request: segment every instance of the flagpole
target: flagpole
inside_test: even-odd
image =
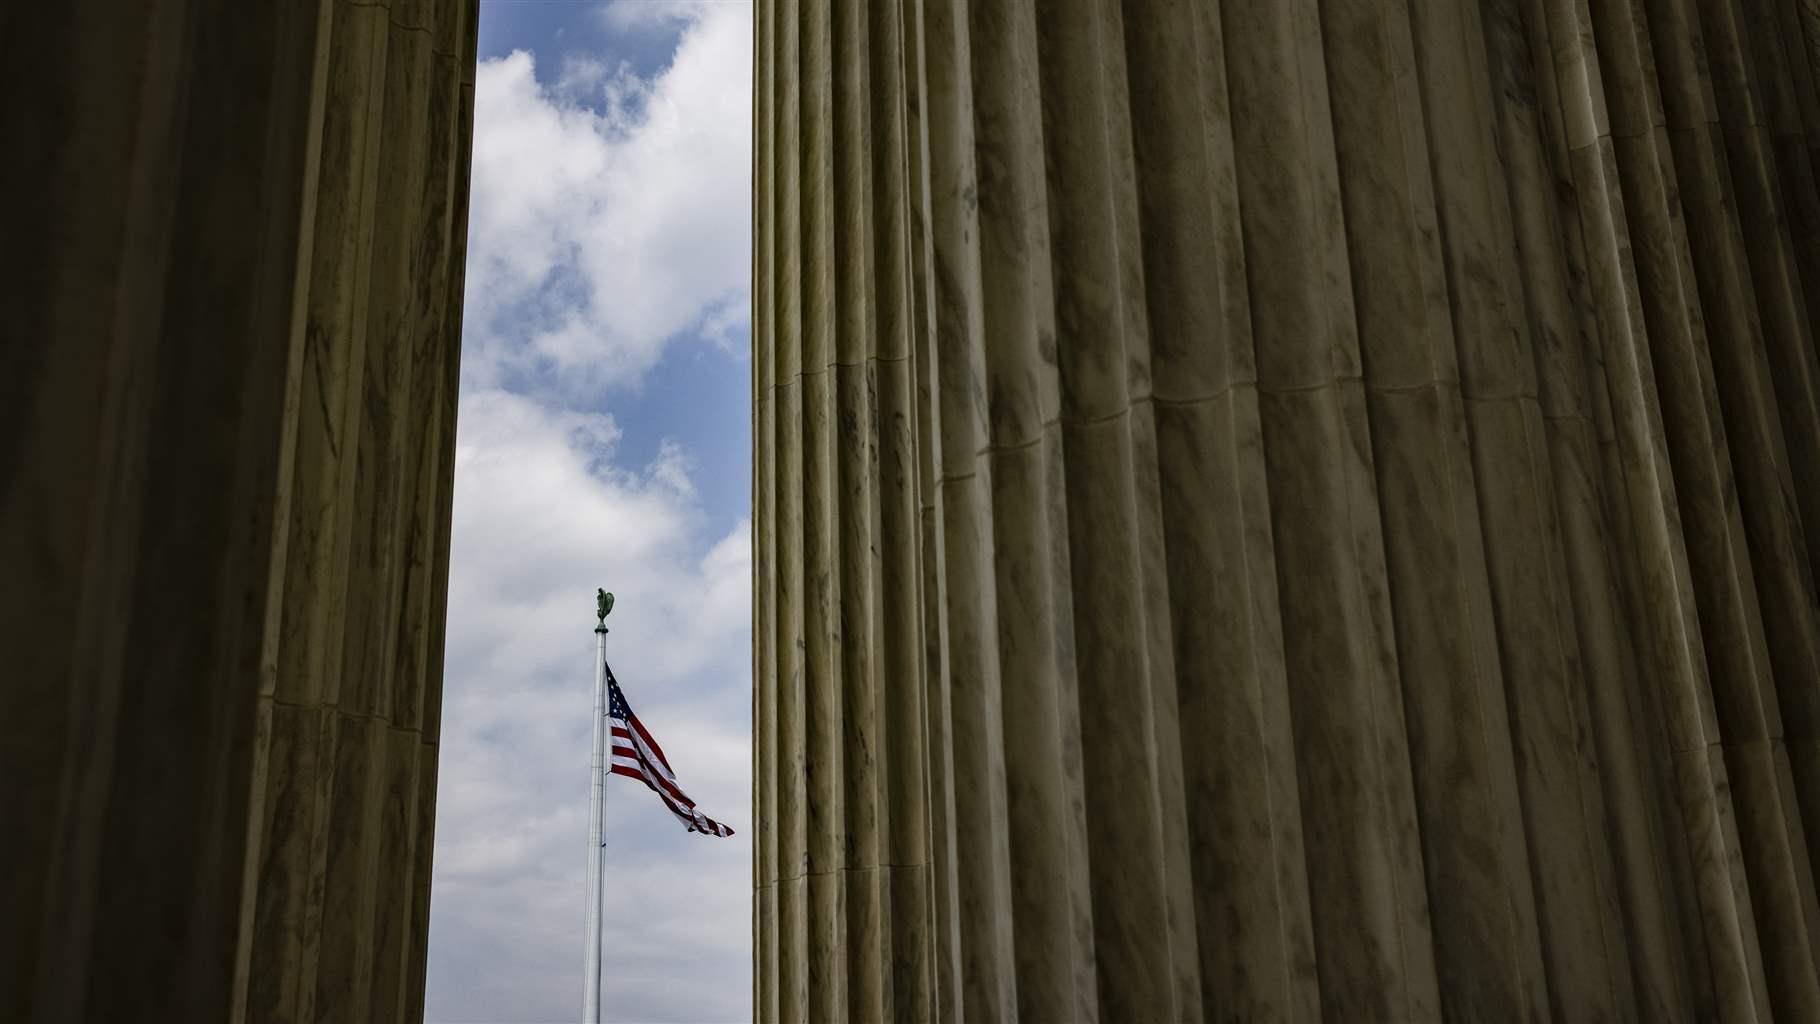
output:
[[[582,1024],[600,1024],[601,954],[602,840],[604,788],[604,751],[606,704],[605,638],[607,633],[604,620],[612,606],[612,595],[602,590],[597,592],[597,610],[595,676],[591,770],[591,808],[589,842],[585,976]]]

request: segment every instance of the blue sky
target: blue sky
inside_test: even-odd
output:
[[[608,656],[631,701],[704,811],[739,830],[727,841],[686,834],[642,785],[627,779],[608,780],[605,1006],[609,1020],[703,1024],[750,1019],[750,396],[748,298],[750,235],[750,4],[738,0],[573,2],[557,0],[482,0],[461,397],[426,1018],[436,1022],[574,1021],[581,997],[594,587],[616,591]]]

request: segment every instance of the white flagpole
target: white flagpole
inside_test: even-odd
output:
[[[585,979],[582,1024],[600,1024],[602,897],[602,840],[604,785],[604,744],[606,728],[606,672],[604,658],[606,629],[604,619],[612,603],[611,596],[601,590],[597,609],[599,620],[595,632],[597,640],[591,774],[591,811],[589,841]]]

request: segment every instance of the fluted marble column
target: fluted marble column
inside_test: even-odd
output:
[[[176,0],[131,4],[75,0],[8,11],[0,52],[15,79],[0,107],[9,153],[1,234],[9,251],[0,411],[0,772],[0,893],[0,1019],[47,1022],[136,1019],[361,1022],[416,1020],[422,1015],[472,108],[476,0],[255,4]]]
[[[1820,316],[1820,19],[1798,0],[1220,0],[776,0],[755,5],[755,1001],[761,1021],[1820,1020],[1820,603],[1820,375],[1814,320]]]

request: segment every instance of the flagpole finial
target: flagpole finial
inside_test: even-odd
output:
[[[596,632],[601,633],[609,632],[603,623],[605,619],[612,609],[614,602],[614,595],[602,589],[597,589],[597,623]]]

